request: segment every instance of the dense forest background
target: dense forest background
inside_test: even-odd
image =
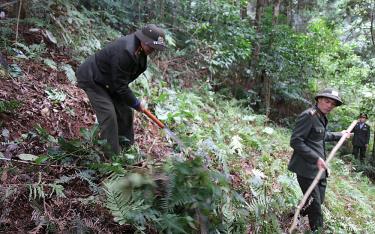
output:
[[[375,49],[374,20],[375,2],[368,0],[274,0],[209,0],[205,1],[185,0],[99,0],[0,0],[0,7],[0,167],[0,232],[15,233],[286,233],[291,221],[291,214],[302,196],[294,175],[285,168],[292,152],[289,146],[290,133],[297,114],[313,104],[313,96],[324,87],[333,87],[339,90],[346,104],[329,114],[330,131],[345,130],[361,111],[368,113],[370,126],[374,134],[375,91],[374,86]],[[132,84],[132,89],[148,106],[185,144],[185,150],[141,114],[136,112],[136,146],[110,159],[104,157],[93,112],[83,91],[75,86],[75,70],[83,60],[114,39],[133,32],[149,22],[165,28],[168,50],[151,56],[147,71]],[[375,233],[374,140],[372,136],[366,160],[361,162],[351,156],[351,141],[347,141],[331,164],[332,174],[329,181],[324,210],[326,233]],[[297,227],[300,233],[308,229],[308,222],[303,218]]]

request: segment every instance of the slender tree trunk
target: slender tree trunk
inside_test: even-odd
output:
[[[270,113],[271,107],[271,99],[272,83],[272,79],[263,71],[262,70],[263,82],[263,88],[264,86],[263,95],[265,107],[265,115],[268,117]],[[274,28],[277,23],[277,19],[279,15],[279,11],[281,2],[281,0],[275,0],[274,2],[273,11],[272,24],[272,28]],[[269,40],[268,48],[268,52],[272,50],[273,43],[275,34],[274,35],[274,30],[272,30]]]
[[[252,57],[250,62],[250,66],[253,73],[253,76],[257,84],[258,83],[262,83],[263,81],[262,76],[263,71],[258,72],[259,53],[260,55],[261,46],[260,41],[261,43],[260,37],[261,39],[261,23],[260,23],[263,10],[264,6],[264,0],[257,0],[255,10],[255,18],[253,22],[251,22],[253,25],[256,31],[256,38],[252,52]],[[248,87],[252,81],[251,79],[248,79],[246,86]],[[261,94],[262,92],[260,89],[259,93]],[[249,0],[249,4],[251,4],[250,1],[252,0]]]
[[[165,8],[164,10],[165,7],[164,0],[160,0],[160,18],[163,22],[164,18],[164,14]]]
[[[279,15],[280,11],[280,8],[281,0],[275,0],[274,3],[273,13],[273,17],[272,22],[274,26],[277,22],[277,19]]]
[[[264,5],[264,0],[257,0],[256,9],[256,13],[254,22],[254,26],[256,29],[256,33],[259,38],[261,31],[260,23],[261,17],[263,11]],[[259,43],[256,43],[253,51],[252,62],[251,60],[253,71],[256,71],[256,67],[258,63],[261,46]],[[258,39],[257,41],[259,41]]]
[[[191,19],[191,15],[194,15],[192,13],[192,9],[191,4],[192,0],[188,0],[190,1],[187,1],[187,12],[186,13],[188,17],[189,15],[188,19],[190,20]]]
[[[146,4],[144,6],[144,13],[145,17],[144,17],[146,22],[150,21],[150,20],[155,18],[156,14],[155,15],[155,10],[153,8],[154,5],[152,4],[152,0],[145,0]],[[125,4],[127,4],[126,2]]]
[[[172,29],[176,24],[177,26],[177,15],[179,11],[179,1],[174,1],[173,5],[172,14]]]
[[[138,21],[141,22],[142,22],[141,13],[142,6],[140,5],[142,5],[140,0],[138,3]]]
[[[292,1],[294,0],[287,0],[285,4],[285,12],[287,19],[287,24],[290,26],[292,26],[293,9],[293,3]]]
[[[243,19],[247,17],[247,8],[249,4],[241,4],[241,1],[240,4],[240,15],[241,19]]]
[[[260,24],[261,17],[262,15],[265,2],[265,0],[257,0],[256,7],[256,13],[254,25],[257,29],[258,28]]]
[[[374,49],[375,44],[374,33],[373,29],[374,17],[374,7],[375,3],[373,3],[373,6],[371,10],[371,23],[370,30],[371,38],[373,47]]]

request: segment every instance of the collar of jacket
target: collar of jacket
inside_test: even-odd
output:
[[[314,107],[316,110],[316,114],[321,122],[322,122],[324,126],[327,126],[328,122],[328,120],[326,116],[327,115],[323,113],[317,106],[316,104]]]
[[[132,59],[136,62],[138,61],[139,57],[148,57],[144,54],[143,50],[139,52],[138,51],[139,46],[141,45],[141,41],[135,36],[135,33],[133,33],[126,36],[128,43],[126,43],[126,49],[129,53]]]

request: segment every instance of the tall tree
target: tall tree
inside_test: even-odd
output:
[[[271,94],[272,80],[263,70],[262,72],[262,76],[264,77],[263,81],[264,85],[263,84],[264,89],[263,94],[265,106],[265,113],[267,117],[269,116],[271,107]],[[277,23],[277,17],[279,16],[279,12],[281,1],[282,0],[275,0],[274,3],[273,8],[272,25],[272,29]],[[269,40],[268,49],[266,50],[271,51],[273,42],[274,40],[274,30],[272,30]]]

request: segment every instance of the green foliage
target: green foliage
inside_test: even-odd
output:
[[[38,44],[33,44],[29,46],[22,43],[16,42],[18,43],[15,43],[16,46],[22,50],[20,50],[13,48],[16,54],[16,58],[25,59],[29,59],[27,60],[34,59],[40,59],[42,55],[46,52],[46,46],[44,43]]]
[[[238,6],[226,1],[215,1],[213,2],[201,2],[191,9],[192,18],[198,19],[190,30],[197,39],[204,42],[203,46],[207,47],[208,50],[205,54],[205,60],[208,65],[211,72],[216,73],[220,71],[225,73],[219,75],[224,78],[227,73],[226,70],[246,62],[251,57],[252,44],[255,37],[253,28],[249,26],[248,19],[242,19],[238,12]],[[225,43],[228,39],[230,37],[230,43]]]
[[[64,187],[60,184],[56,182],[52,183],[48,183],[48,184],[43,181],[42,180],[40,172],[39,174],[39,178],[37,183],[30,184],[28,185],[29,191],[29,200],[33,200],[44,199],[47,197],[51,197],[54,195],[58,197],[65,197],[65,194],[63,193],[64,189]],[[49,195],[47,194],[47,190],[50,190]]]
[[[99,126],[95,126],[91,129],[81,129],[81,133],[83,137],[82,141],[81,139],[72,139],[68,140],[63,138],[62,137],[58,138],[58,147],[49,147],[48,155],[52,161],[59,161],[70,164],[93,165],[99,162],[100,158],[103,154],[103,149],[106,149],[106,142],[100,140],[98,136],[99,130]],[[49,138],[47,134],[47,139]]]
[[[76,78],[75,73],[72,67],[70,67],[72,66],[68,64],[64,64],[61,66],[61,70],[63,70],[65,72],[66,76],[68,79],[72,84],[76,84]]]
[[[119,224],[133,224],[139,232],[188,233],[204,231],[215,233],[281,233],[281,217],[297,204],[301,194],[295,179],[287,170],[287,162],[291,154],[289,146],[290,131],[271,124],[265,116],[256,114],[248,106],[248,100],[261,100],[262,83],[256,80],[249,93],[246,89],[247,101],[236,101],[227,96],[217,94],[211,86],[222,79],[254,79],[257,74],[266,74],[272,81],[272,100],[307,105],[310,93],[330,84],[341,89],[346,99],[355,102],[337,110],[332,119],[334,129],[342,129],[360,109],[372,113],[373,99],[372,86],[361,87],[365,80],[370,80],[375,63],[363,62],[357,54],[358,48],[348,46],[338,40],[335,27],[326,20],[313,20],[305,32],[296,32],[281,15],[273,25],[271,7],[266,8],[256,36],[248,17],[242,17],[239,13],[241,6],[246,8],[247,1],[161,1],[148,4],[144,1],[70,1],[64,0],[48,1],[44,0],[34,3],[31,10],[35,16],[45,17],[45,22],[35,18],[24,21],[34,25],[50,29],[57,38],[59,48],[72,48],[71,54],[77,60],[81,60],[92,54],[109,41],[146,23],[156,22],[166,28],[170,51],[152,58],[164,67],[162,72],[156,65],[151,65],[144,78],[134,85],[135,93],[148,97],[151,109],[186,143],[191,159],[169,160],[160,167],[147,159],[147,168],[132,166],[147,158],[136,147],[112,157],[110,162],[103,162],[103,148],[106,143],[98,139],[98,128],[82,130],[82,140],[59,138],[57,147],[51,148],[46,156],[41,156],[38,163],[58,162],[73,167],[80,166],[89,167],[96,171],[83,171],[74,175],[64,176],[52,183],[47,183],[40,180],[29,187],[30,198],[35,199],[64,195],[63,184],[78,179],[89,184],[91,190],[95,195],[101,192],[93,173],[111,175],[105,184],[107,199],[106,204]],[[338,180],[328,186],[327,203],[324,209],[329,233],[350,233],[373,232],[374,187],[340,160],[332,165]],[[14,49],[14,58],[40,59],[46,51],[46,45],[18,43]],[[52,68],[64,71],[70,80],[74,80],[72,68],[44,58],[43,63]],[[51,101],[57,104],[64,101],[66,95],[57,90],[47,90],[46,94]],[[44,128],[36,127],[37,134],[44,143],[57,143]],[[192,77],[207,80],[186,91],[178,90],[180,84],[190,84]],[[260,45],[259,62],[256,67],[250,67],[253,45]],[[13,77],[22,76],[22,70],[13,63]],[[8,44],[7,39],[0,38],[1,44]]]
[[[57,65],[53,60],[46,58],[43,60],[43,63],[54,70],[57,70]]]
[[[47,98],[53,102],[51,103],[53,103],[57,104],[65,101],[66,95],[63,91],[60,91],[56,89],[50,88],[49,88],[45,90],[46,95],[47,93]]]
[[[2,20],[0,23],[1,27],[0,28],[0,48],[7,48],[5,47],[11,44],[10,39],[13,35],[14,34],[13,30],[8,26],[11,25],[6,23]]]
[[[15,100],[9,100],[11,101],[4,100],[0,100],[0,113],[13,112],[21,107],[22,104],[19,101]]]
[[[23,73],[21,68],[16,64],[12,64],[10,65],[9,66],[9,75],[13,78],[15,78],[22,77]]]
[[[375,115],[375,97],[374,86],[371,84],[370,84],[362,87],[362,95],[360,96],[364,97],[360,100],[360,111],[368,113],[368,115],[373,116]]]
[[[327,200],[326,205],[330,210],[325,209],[324,212],[327,217],[326,218],[330,232],[328,233],[342,233],[353,232],[362,233],[360,232],[371,233],[374,231],[374,223],[373,219],[374,211],[373,206],[375,201],[374,192],[374,187],[372,186],[370,181],[359,174],[354,174],[345,170],[341,170],[346,167],[343,161],[337,159],[332,162],[332,166],[338,168],[338,170],[334,170],[335,182],[330,182],[326,196]],[[348,179],[350,176],[351,180]]]
[[[219,172],[212,170],[208,170],[204,167],[202,158],[198,157],[197,158],[181,162],[174,160],[168,162],[160,172],[156,174],[151,171],[146,171],[141,174],[128,174],[125,176],[116,177],[105,183],[108,199],[106,204],[119,223],[131,223],[135,225],[139,231],[144,231],[147,227],[168,233],[190,233],[195,230],[204,230],[219,231],[223,228],[225,224],[235,229],[244,231],[244,222],[238,222],[244,218],[243,213],[239,213],[241,205],[242,201],[237,199],[239,195],[233,196],[233,193],[228,191],[229,185],[227,179]],[[229,206],[237,206],[238,210],[231,208]],[[160,168],[155,170],[160,171]]]
[[[47,130],[43,128],[40,124],[37,124],[35,127],[35,129],[37,134],[40,138],[41,142],[45,144],[50,143],[57,143],[57,140],[47,132]]]

